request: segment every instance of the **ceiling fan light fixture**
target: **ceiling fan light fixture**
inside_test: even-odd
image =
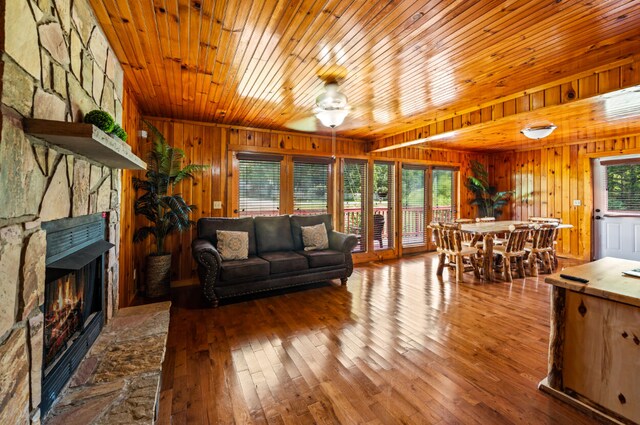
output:
[[[550,135],[558,126],[552,124],[551,125],[531,127],[524,128],[521,132],[527,138],[536,140],[544,138]]]
[[[316,104],[318,108],[323,109],[343,109],[347,107],[347,98],[344,94],[339,91],[339,86],[335,83],[329,83],[325,85],[325,91],[316,98]]]
[[[342,124],[348,114],[350,109],[348,105],[347,97],[339,91],[338,83],[333,82],[325,84],[325,91],[316,98],[316,107],[314,111],[315,116],[319,119],[324,126],[334,128]]]
[[[319,119],[322,124],[327,127],[334,128],[342,124],[344,120],[348,114],[349,110],[347,109],[330,109],[326,110],[322,109],[317,109],[315,112],[315,116]]]

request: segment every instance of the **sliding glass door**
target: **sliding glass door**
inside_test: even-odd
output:
[[[402,248],[414,248],[421,247],[429,249],[434,249],[428,229],[428,224],[433,221],[444,222],[451,222],[455,220],[457,207],[457,170],[449,168],[404,164],[402,170],[402,195],[401,200]]]
[[[402,168],[401,220],[402,226],[402,247],[404,248],[425,246],[426,241],[426,211],[427,187],[426,183],[427,177],[427,168],[423,166],[405,165]]]

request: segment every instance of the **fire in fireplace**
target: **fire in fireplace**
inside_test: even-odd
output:
[[[67,342],[80,330],[83,322],[82,312],[83,308],[83,285],[76,278],[76,273],[70,273],[60,278],[49,284],[49,290],[45,302],[45,328],[44,335],[45,365],[49,365],[66,346]]]

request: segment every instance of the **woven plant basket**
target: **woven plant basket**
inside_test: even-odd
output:
[[[170,280],[171,254],[165,254],[161,255],[151,255],[147,256],[146,271],[146,296],[153,298],[168,295],[170,290]]]

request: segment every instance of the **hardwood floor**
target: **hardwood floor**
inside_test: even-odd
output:
[[[329,286],[233,304],[211,309],[202,304],[198,287],[181,288],[174,293],[169,338],[163,370],[159,416],[159,424],[269,423],[279,424],[370,423],[493,424],[508,423],[569,424],[595,423],[592,419],[537,390],[537,383],[546,375],[550,287],[540,278],[514,279],[513,283],[484,283],[474,279],[471,273],[465,274],[465,283],[455,284],[453,271],[445,271],[442,279],[436,278],[437,257],[430,254],[357,267],[346,288]]]

